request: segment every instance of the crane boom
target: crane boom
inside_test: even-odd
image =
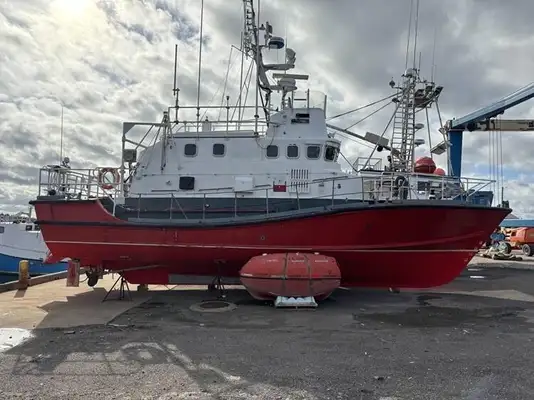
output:
[[[467,131],[488,131],[495,130],[511,132],[534,131],[534,120],[522,119],[516,119],[518,120],[510,119],[505,120],[503,119],[487,119],[489,120],[476,122],[471,124],[467,126]]]
[[[509,131],[534,131],[531,120],[502,120],[494,118],[508,110],[534,97],[534,83],[531,83],[487,106],[481,108],[471,113],[460,118],[448,121],[440,130],[443,134],[447,134],[448,138],[431,149],[432,153],[437,154],[441,154],[449,149],[449,155],[451,171],[449,173],[455,176],[461,177],[463,135],[464,131],[488,131],[492,130]]]

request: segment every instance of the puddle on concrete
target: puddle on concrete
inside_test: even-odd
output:
[[[18,328],[0,328],[0,353],[4,352],[13,348],[21,344],[27,340],[33,337],[33,333],[29,330]]]

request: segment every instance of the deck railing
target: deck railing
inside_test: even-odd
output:
[[[39,170],[39,178],[38,182],[39,190],[39,196],[59,196],[69,200],[105,197],[114,197],[120,189],[120,183],[109,182],[111,189],[104,189],[99,174],[102,169],[74,169],[59,165],[50,165]]]
[[[198,133],[205,135],[211,132],[227,132],[228,136],[237,135],[241,136],[246,135],[251,135],[255,132],[256,126],[254,119],[236,120],[224,116],[220,119],[214,120],[201,120],[197,126],[196,120],[181,120],[173,130],[173,136],[179,137],[184,135],[195,135]],[[267,125],[265,121],[260,120],[257,127],[259,135],[267,133]]]
[[[162,191],[147,193],[128,194],[130,187],[129,182],[122,183],[118,180],[105,180],[101,169],[74,169],[58,166],[50,166],[40,169],[39,184],[39,196],[54,196],[73,201],[94,198],[109,198],[115,206],[124,203],[125,194],[130,198],[137,198],[139,205],[137,209],[141,212],[143,199],[169,197],[169,214],[179,212],[187,219],[187,212],[180,202],[191,198],[202,199],[203,218],[208,210],[210,201],[214,198],[234,198],[234,215],[238,215],[241,199],[265,199],[265,212],[269,213],[276,202],[295,201],[299,210],[303,201],[314,199],[328,200],[322,204],[336,204],[342,202],[361,200],[366,201],[387,201],[415,199],[428,200],[432,199],[468,202],[474,202],[479,192],[489,187],[494,181],[475,178],[459,178],[433,175],[370,171],[363,174],[345,175],[335,174],[308,179],[304,189],[301,182],[278,186],[275,191],[274,184],[265,184],[246,191],[237,191],[229,187],[214,188],[206,190],[184,191]],[[260,176],[268,181],[267,174]],[[130,210],[135,201],[128,204]],[[260,178],[259,174],[254,174],[255,178]],[[119,175],[111,175],[112,178]]]

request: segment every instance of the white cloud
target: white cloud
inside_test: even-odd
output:
[[[75,166],[116,164],[119,156],[122,121],[133,120],[157,121],[172,102],[173,55],[175,43],[179,43],[179,84],[183,101],[194,105],[197,87],[198,30],[200,1],[128,0],[25,0],[0,3],[0,143],[4,151],[0,164],[0,210],[9,211],[27,208],[27,201],[36,194],[37,167],[58,160],[61,103],[64,107],[64,152],[70,156]],[[397,80],[403,71],[409,0],[336,0],[334,8],[331,0],[263,0],[261,15],[274,25],[277,34],[288,37],[288,45],[297,51],[297,73],[311,73],[309,88],[329,94],[329,115],[365,104],[389,94],[388,82],[392,77]],[[433,40],[436,31],[436,80],[445,86],[440,105],[444,120],[461,116],[528,83],[534,62],[529,56],[534,50],[531,34],[525,30],[534,7],[530,1],[515,1],[513,9],[497,1],[468,0],[451,4],[435,0],[421,2],[419,46],[423,71],[429,77]],[[242,18],[242,2],[237,0],[205,0],[202,100],[220,102],[231,44],[238,45]],[[504,170],[514,172],[505,182],[505,195],[519,216],[534,216],[534,180],[530,176],[534,161],[530,155],[534,142],[534,135],[503,132]],[[488,138],[486,133],[469,133],[464,137],[464,173],[488,171]],[[353,128],[360,133],[369,130],[380,134],[392,111],[390,107]],[[237,101],[239,58],[235,51],[229,77],[231,102]],[[347,141],[343,148],[348,156],[368,155],[370,148]],[[506,113],[503,117],[527,118],[534,107],[529,103]],[[369,109],[336,121],[342,128],[364,117]],[[438,119],[432,114],[432,142],[437,143],[441,138],[437,131]],[[417,154],[429,150],[424,145]]]

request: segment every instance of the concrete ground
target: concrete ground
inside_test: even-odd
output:
[[[59,282],[54,289],[35,286],[27,290],[25,303],[8,291],[11,300],[0,297],[0,326],[7,328],[34,328],[30,330],[4,330],[4,340],[26,340],[0,354],[0,398],[68,399],[311,399],[391,400],[396,399],[529,399],[534,390],[532,330],[534,326],[534,265],[523,261],[520,269],[500,268],[501,264],[476,258],[459,278],[450,284],[433,291],[391,293],[381,290],[339,290],[315,310],[278,310],[265,303],[253,301],[244,290],[230,289],[227,300],[238,306],[227,312],[197,312],[189,307],[215,296],[202,290],[151,288],[150,295],[134,292],[132,302],[113,300],[103,303],[101,290],[63,287]],[[46,296],[63,298],[63,306],[45,307]],[[17,301],[19,320],[11,311]],[[39,316],[34,316],[43,308],[47,309]]]
[[[80,283],[80,287],[66,287],[65,279],[52,281],[41,285],[31,286],[25,290],[19,290],[0,293],[0,328],[6,328],[13,327],[29,329],[42,328],[53,328],[67,327],[88,324],[104,324],[132,307],[137,305],[148,299],[148,294],[139,295],[131,302],[108,302],[100,304],[106,293],[113,285],[115,281],[111,275],[106,275],[94,289],[88,287],[86,283]]]

